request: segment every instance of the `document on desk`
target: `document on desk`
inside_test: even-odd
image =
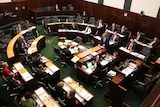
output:
[[[28,71],[25,72],[21,74],[22,77],[25,81],[26,82],[34,78],[32,76]]]
[[[22,64],[19,62],[17,63],[15,63],[14,66],[16,69],[17,70],[19,71],[20,70],[23,68],[24,68]]]
[[[94,36],[94,38],[98,39],[96,40],[101,40],[101,37],[99,36]]]
[[[76,56],[75,56],[70,60],[74,63],[76,63],[80,58]]]
[[[46,68],[45,72],[50,75],[53,75],[55,73],[53,72],[48,68]]]
[[[123,72],[121,73],[125,74],[126,77],[131,74],[131,73],[135,70],[129,67],[127,67],[121,71]]]
[[[91,67],[90,67],[86,69],[85,68],[85,72],[88,74],[94,73],[93,72],[93,71]]]
[[[95,56],[99,54],[97,52],[93,52],[92,51],[91,55]]]
[[[55,65],[54,64],[50,66],[47,67],[53,72],[54,73],[60,69]]]
[[[72,42],[71,44],[75,46],[79,45],[78,44],[77,42]]]

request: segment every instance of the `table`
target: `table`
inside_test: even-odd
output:
[[[88,61],[84,62],[83,63],[78,65],[77,68],[78,69],[76,73],[77,78],[78,78],[82,81],[87,84],[90,84],[91,82],[91,78],[93,73],[96,68],[94,65],[89,66],[89,67],[82,65],[82,64],[87,62]],[[104,58],[101,57],[95,60],[98,60],[101,65],[103,68],[102,69],[106,67],[111,61],[112,63],[112,55],[107,56],[109,57],[102,57]],[[89,61],[93,60],[91,59],[93,58],[89,59],[87,60]],[[91,63],[90,61],[89,63]]]
[[[56,83],[60,81],[60,70],[56,65],[51,62],[53,61],[51,61],[44,56],[41,57],[41,62],[43,62],[45,64],[46,68],[45,72],[49,74],[49,75],[55,79]]]
[[[11,62],[14,62],[15,60],[15,56],[16,58],[17,53],[15,53],[15,44],[19,37],[25,34],[25,33],[33,30],[37,28],[34,26],[33,26],[29,28],[25,30],[24,30],[18,34],[13,38],[12,38],[7,47],[7,56],[10,61],[11,59]]]
[[[27,70],[28,69],[25,69],[23,65],[19,62],[15,63],[12,65],[16,68],[12,71],[17,72],[21,75],[22,79],[26,82],[30,81],[34,78],[33,77]]]
[[[67,11],[69,10],[65,11],[41,11],[37,9],[30,9],[29,11],[30,17],[32,22],[36,23],[38,17],[50,16],[57,15],[76,15],[77,14],[77,10],[73,11]]]
[[[73,22],[54,22],[52,23],[48,23],[47,26],[47,30],[50,35],[55,34],[59,33],[58,32],[58,29],[59,25],[60,25],[64,24],[65,27],[70,28]],[[96,32],[97,28],[96,26],[91,24],[85,23],[76,23],[78,26],[80,31],[86,30],[85,29],[88,24],[90,27],[91,27],[93,35],[94,34]],[[75,33],[74,31],[73,33]]]
[[[32,54],[38,52],[45,47],[45,36],[41,35],[42,36],[39,36],[33,41],[31,45],[28,49],[28,54]]]
[[[85,51],[87,48],[86,48],[78,43],[72,40],[66,40],[63,42],[58,42],[58,47],[62,49],[67,48],[70,50],[71,54],[77,54],[77,53]]]
[[[59,103],[58,105],[57,102],[51,97],[52,96],[48,94],[46,90],[42,87],[39,88],[33,92],[37,95],[34,97],[37,97],[41,100],[39,100],[36,98],[35,98],[37,102],[37,103],[41,105],[41,107],[43,107],[44,104],[45,106],[46,107],[60,107]]]
[[[145,58],[145,56],[136,52],[132,52],[127,49],[124,47],[120,47],[118,51],[120,56],[121,56],[121,59],[124,60],[127,58],[132,59],[137,59],[144,60]]]
[[[63,87],[63,89],[67,92],[68,92],[72,89],[75,89],[76,91],[75,98],[79,100],[79,101],[83,106],[86,105],[85,107],[88,106],[86,107],[90,107],[92,104],[94,96],[89,92],[81,85],[80,86],[79,82],[77,82],[70,77],[69,76],[63,79],[63,80],[65,84]]]
[[[84,31],[76,30],[62,29],[58,29],[58,31],[59,37],[63,36],[64,38],[64,36],[68,38],[68,39],[72,39],[72,40],[76,38],[76,36],[78,36],[82,37],[82,42],[85,43],[87,42],[89,37],[89,33]]]
[[[159,107],[160,105],[160,90],[159,92],[160,86],[160,81],[159,81],[148,95],[141,104],[140,107]]]

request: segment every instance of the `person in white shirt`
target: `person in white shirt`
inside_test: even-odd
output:
[[[91,34],[92,31],[90,26],[88,25],[87,25],[84,31],[85,34]]]
[[[104,27],[103,20],[101,19],[99,19],[97,25],[97,30],[95,35],[97,35],[101,36],[104,32]]]

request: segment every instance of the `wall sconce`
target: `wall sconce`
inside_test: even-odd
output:
[[[126,13],[125,11],[124,16],[127,17],[128,15],[127,11]]]
[[[25,6],[22,6],[22,9],[25,10]]]
[[[15,6],[15,10],[18,10],[20,8],[16,7]]]

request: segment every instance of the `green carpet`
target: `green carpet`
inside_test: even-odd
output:
[[[37,29],[38,29],[40,35],[45,35],[46,39],[46,46],[41,52],[41,54],[45,56],[49,59],[56,65],[60,68],[60,76],[61,80],[67,76],[70,76],[84,86],[88,91],[94,95],[93,107],[107,107],[111,104],[106,101],[105,101],[104,97],[105,93],[109,90],[109,84],[105,84],[106,78],[103,79],[104,85],[104,86],[105,87],[101,88],[94,89],[92,85],[88,86],[87,86],[79,80],[76,77],[76,71],[72,66],[69,68],[66,67],[62,68],[59,61],[56,61],[55,63],[55,55],[56,55],[53,50],[53,46],[57,46],[58,41],[58,37],[56,36],[49,36],[46,34],[44,32],[41,25],[37,25]],[[125,102],[129,104],[132,107],[139,107],[143,99],[139,96],[133,93],[128,92],[125,98]],[[9,92],[4,89],[5,88],[0,87],[0,96],[5,96],[0,98],[0,102],[2,105],[2,101],[4,103],[9,101],[12,103],[9,103],[7,107],[13,107],[11,98],[9,96]],[[1,60],[8,61],[6,58],[6,55],[2,55]],[[2,79],[0,77],[0,85],[2,85],[4,83]],[[1,107],[1,104],[0,106]]]

